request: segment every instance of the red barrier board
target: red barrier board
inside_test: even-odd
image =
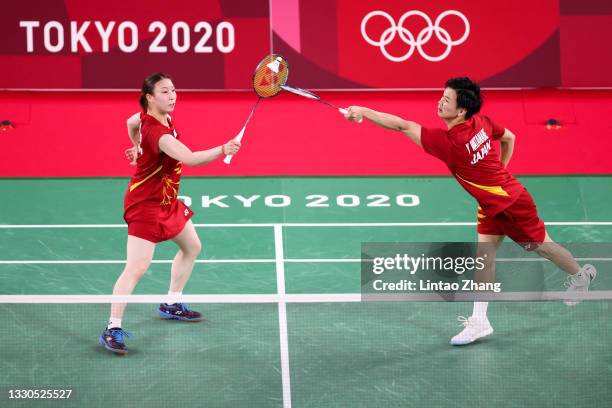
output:
[[[358,124],[346,121],[339,113],[323,105],[282,92],[278,97],[262,100],[246,132],[242,150],[228,167],[220,160],[205,166],[185,169],[187,175],[231,176],[286,175],[446,175],[448,171],[441,162],[425,153],[400,133],[382,129],[368,122]],[[5,92],[0,94],[0,118],[14,121],[15,129],[0,133],[3,152],[0,162],[0,177],[57,176],[128,176],[135,170],[126,161],[123,152],[130,145],[124,121],[138,109],[137,92]],[[509,169],[518,174],[612,174],[612,163],[606,154],[612,150],[612,123],[606,119],[612,117],[612,91],[523,90],[523,91],[486,91],[483,112],[517,134],[516,150]],[[183,92],[178,94],[178,105],[172,116],[184,142],[193,149],[205,149],[224,143],[238,133],[256,98],[252,92],[219,92],[191,93]],[[361,105],[396,114],[429,127],[444,127],[436,112],[440,91],[415,92],[322,92],[322,98],[340,106]],[[563,124],[560,130],[547,130],[544,124],[548,118],[556,118]]]

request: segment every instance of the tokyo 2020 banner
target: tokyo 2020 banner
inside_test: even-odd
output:
[[[292,66],[290,83],[312,89],[413,88],[440,88],[449,76],[469,75],[488,87],[612,87],[612,55],[605,46],[612,37],[612,2],[603,0],[470,0],[466,1],[444,0],[383,1],[379,0],[251,0],[131,1],[22,0],[5,4],[0,19],[0,62],[2,69],[0,88],[135,89],[146,75],[154,71],[168,71],[181,89],[249,89],[253,68],[261,58],[272,51],[284,55]]]
[[[138,89],[145,77],[154,71],[164,71],[176,78],[177,86],[183,89],[240,89],[249,88],[254,62],[270,52],[269,0],[186,0],[172,1],[150,0],[90,0],[19,0],[5,2],[0,17],[0,61],[1,71],[0,88]]]

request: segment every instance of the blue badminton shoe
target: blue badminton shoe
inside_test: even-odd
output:
[[[193,322],[198,322],[204,320],[200,312],[194,311],[190,309],[183,303],[178,303],[170,304],[162,303],[159,307],[159,314],[162,318],[170,320],[177,320]]]
[[[124,337],[130,337],[129,333],[125,331],[120,328],[111,328],[105,330],[99,338],[100,342],[103,344],[106,349],[110,351],[119,355],[123,355],[127,354],[127,349],[124,342]]]

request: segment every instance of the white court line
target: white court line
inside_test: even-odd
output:
[[[20,264],[27,265],[64,264],[124,264],[126,260],[0,260],[0,264]],[[288,259],[284,258],[284,263],[351,263],[372,262],[372,259],[345,258],[338,259],[296,258]],[[223,264],[246,263],[277,263],[276,259],[206,259],[194,261],[199,264]],[[497,258],[496,262],[547,262],[548,260],[544,258]],[[582,258],[574,258],[578,261],[592,261],[607,262],[612,261],[612,257],[584,257]],[[171,264],[174,260],[153,260],[152,264]]]
[[[496,262],[529,262],[533,261],[542,262],[547,262],[550,260],[543,258],[496,258]],[[612,258],[606,257],[580,257],[574,259],[577,261],[599,261],[603,262],[612,261]]]
[[[329,293],[327,294],[287,294],[283,295],[275,294],[229,294],[207,295],[184,295],[183,298],[186,303],[200,304],[263,304],[286,303],[350,303],[370,301],[424,301],[431,302],[448,301],[445,297],[437,293],[396,293],[364,294],[362,299],[362,293]],[[160,303],[167,300],[167,294],[157,294],[154,295],[0,295],[0,304],[103,304],[118,303],[151,304]],[[612,290],[599,290],[601,291],[578,292],[570,293],[563,291],[537,292],[518,292],[484,293],[478,295],[484,300],[511,301],[534,301],[572,299],[593,300],[612,300]],[[455,301],[473,301],[474,293],[455,293],[454,297]]]
[[[0,264],[38,264],[42,265],[49,264],[124,264],[126,260],[0,260]],[[277,263],[277,259],[206,259],[202,260],[200,259],[195,261],[195,263],[202,264],[223,264],[246,263]],[[284,259],[284,262],[289,263],[360,263],[361,259],[314,259]],[[153,260],[152,264],[171,264],[174,260]]]
[[[291,396],[290,375],[289,358],[287,324],[285,293],[284,251],[282,225],[274,225],[275,256],[276,264],[277,292],[279,298],[278,305],[279,330],[280,342],[281,372],[283,396],[283,408],[291,408]]]
[[[75,228],[125,228],[128,226],[125,224],[0,224],[0,229],[43,229],[47,228],[52,229],[60,229],[64,228],[68,229]]]
[[[335,259],[319,259],[315,258],[311,259],[305,258],[301,259],[297,258],[293,258],[289,259],[285,259],[285,263],[351,263],[372,262],[372,259],[345,258]],[[496,262],[529,262],[533,261],[542,262],[547,262],[550,260],[539,257],[537,258],[496,258]],[[612,261],[612,257],[581,257],[579,258],[575,258],[576,261],[601,261],[603,262]]]
[[[602,290],[600,291],[578,292],[554,291],[522,292],[502,292],[498,293],[486,292],[476,293],[478,292],[434,293],[385,293],[363,294],[362,302],[381,301],[423,301],[428,302],[451,301],[462,302],[485,301],[549,301],[572,300],[612,300],[612,290]]]
[[[285,227],[377,227],[410,226],[416,227],[427,226],[476,226],[476,222],[408,222],[386,223],[383,222],[379,223],[286,223],[280,224]],[[545,222],[546,225],[561,226],[580,226],[587,225],[591,226],[598,225],[612,226],[612,222],[586,222]]]
[[[125,264],[126,260],[0,260],[0,264]],[[204,260],[197,260],[194,262],[201,264],[222,264],[226,263],[230,264],[237,263],[275,263],[275,259],[208,259]],[[154,260],[150,263],[157,264],[171,264],[174,260]]]
[[[369,223],[266,223],[206,224],[193,224],[197,227],[202,228],[261,228],[265,227],[272,228],[276,225],[284,227],[410,227],[422,227],[445,226],[455,227],[466,226],[475,226],[476,222],[373,222]],[[64,228],[68,229],[75,228],[126,228],[127,224],[0,224],[0,229],[60,229]],[[589,221],[570,221],[566,222],[546,222],[545,225],[556,226],[612,226],[612,221],[593,222]]]
[[[0,295],[0,304],[4,303],[61,304],[77,304],[81,303],[86,304],[115,303],[161,303],[167,300],[168,295],[161,294],[153,295],[150,294],[146,295]],[[182,299],[187,303],[200,303],[257,304],[277,303],[279,299],[278,294],[225,294],[219,295],[212,294],[210,295],[183,295]]]

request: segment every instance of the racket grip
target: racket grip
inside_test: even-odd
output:
[[[241,142],[242,139],[245,132],[246,126],[246,124],[241,130],[238,135],[233,139],[237,141],[237,142]],[[233,155],[226,155],[226,156],[223,161],[225,164],[229,165],[233,157]]]
[[[348,110],[341,108],[338,109],[340,113],[346,116],[348,114]],[[363,119],[363,116],[358,122],[358,123],[362,123]]]

